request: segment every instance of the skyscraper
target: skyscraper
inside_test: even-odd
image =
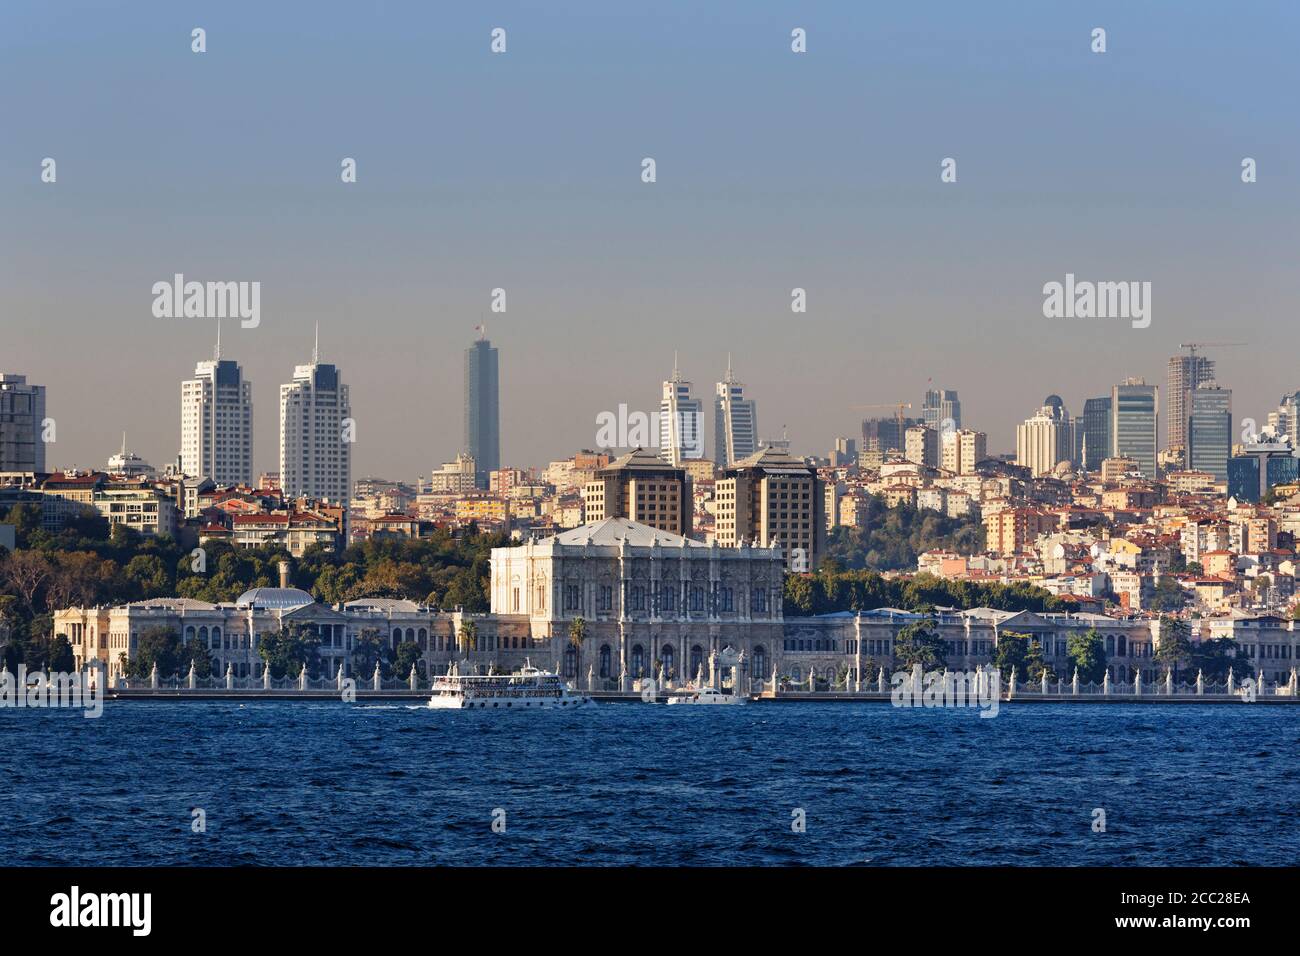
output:
[[[250,382],[244,378],[241,366],[235,361],[221,358],[220,330],[212,361],[197,362],[193,378],[182,382],[181,411],[181,470],[189,477],[207,477],[219,486],[251,485],[253,470],[253,411]]]
[[[952,419],[954,430],[961,428],[961,405],[956,390],[931,389],[926,391],[922,409],[922,420],[926,427],[942,432],[943,421]]]
[[[1094,472],[1100,469],[1102,461],[1110,455],[1111,443],[1111,396],[1085,399],[1081,425],[1083,434],[1081,438],[1081,464],[1087,471]]]
[[[714,453],[717,467],[726,468],[732,463],[757,451],[756,402],[745,399],[743,393],[744,386],[734,379],[729,354],[726,377],[723,381],[716,384],[714,407],[715,415],[715,446]]]
[[[480,338],[465,351],[464,384],[465,391],[464,410],[465,449],[476,462],[476,484],[481,488],[486,488],[489,473],[500,468],[500,441],[498,351],[485,336],[485,329],[479,326]]]
[[[1271,426],[1275,434],[1287,436],[1294,447],[1300,447],[1300,390],[1282,396],[1276,411],[1269,413],[1267,424]]]
[[[0,471],[45,472],[46,461],[43,431],[46,403],[45,387],[27,384],[25,375],[0,372]]]
[[[335,365],[319,363],[318,335],[311,364],[295,367],[293,381],[280,387],[280,482],[285,496],[309,496],[345,506],[351,498],[351,452],[354,436],[348,386],[342,383],[339,370]]]
[[[1187,449],[1187,428],[1191,408],[1190,401],[1191,393],[1200,385],[1215,378],[1215,361],[1194,352],[1190,354],[1170,357],[1168,364],[1167,403],[1167,447]]]
[[[1211,382],[1199,384],[1190,394],[1190,411],[1187,432],[1187,451],[1186,462],[1189,469],[1213,474],[1216,479],[1227,481],[1228,476],[1228,461],[1231,456],[1233,440],[1232,423],[1232,393],[1230,389],[1222,388]]]
[[[1144,380],[1129,378],[1123,384],[1112,386],[1111,405],[1111,457],[1126,457],[1135,460],[1142,475],[1152,480],[1157,476],[1158,418],[1158,387],[1145,385]]]
[[[675,354],[672,378],[664,382],[660,407],[660,457],[675,467],[680,467],[686,459],[704,458],[703,440],[701,431],[702,405],[700,400],[690,398],[691,383],[683,379],[679,371]]]

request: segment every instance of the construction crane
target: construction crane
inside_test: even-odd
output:
[[[1189,342],[1187,343],[1180,343],[1179,348],[1184,349],[1188,349],[1191,356],[1195,357],[1198,349],[1207,348],[1220,348],[1245,346],[1249,343],[1239,342]]]

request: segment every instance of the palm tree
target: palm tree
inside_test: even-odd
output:
[[[576,680],[581,678],[581,658],[582,648],[586,635],[586,622],[583,617],[579,616],[571,619],[568,630],[569,641],[575,650],[575,669],[574,674]]]
[[[471,652],[475,650],[477,645],[477,634],[478,632],[476,623],[471,620],[462,620],[459,629],[459,634],[463,647],[467,652]]]

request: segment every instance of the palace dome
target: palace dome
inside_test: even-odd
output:
[[[251,589],[240,595],[236,602],[236,607],[245,609],[288,610],[315,603],[315,599],[309,593],[297,588],[260,587]]]

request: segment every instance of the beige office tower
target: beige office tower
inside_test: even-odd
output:
[[[987,457],[987,433],[966,429],[943,432],[941,438],[941,468],[958,475],[974,474],[976,464]]]
[[[814,571],[825,550],[825,497],[823,485],[815,470],[799,459],[772,448],[765,448],[727,468],[714,487],[717,508],[716,539],[721,546],[737,547],[742,543],[766,545],[777,543],[784,551],[787,570],[797,572]]]
[[[692,483],[685,469],[669,465],[649,450],[636,449],[598,470],[584,488],[585,523],[589,524],[609,518],[625,518],[677,535],[690,536],[692,528],[693,506]]]
[[[1059,462],[1069,462],[1072,456],[1071,438],[1072,430],[1068,421],[1062,417],[1050,406],[1044,406],[1033,416],[1017,427],[1016,456],[1017,465],[1028,467],[1034,477],[1051,474]]]

